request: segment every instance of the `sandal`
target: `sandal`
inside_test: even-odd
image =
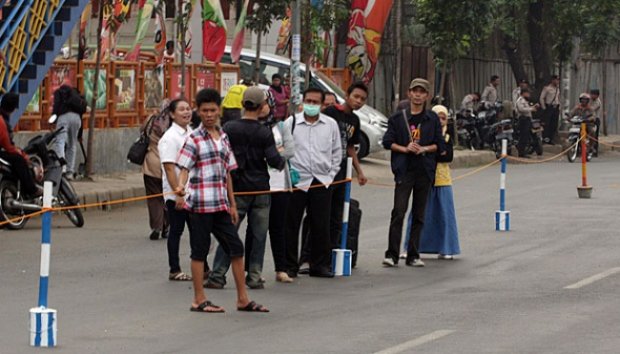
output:
[[[267,308],[260,304],[258,304],[254,301],[250,301],[245,307],[238,307],[237,309],[238,311],[247,312],[261,312],[266,313],[270,311]]]
[[[170,273],[169,276],[169,280],[172,281],[191,281],[192,279],[193,278],[189,275],[183,272],[179,272],[175,273]]]
[[[191,312],[215,313],[223,313],[226,311],[222,308],[214,304],[210,301],[205,301],[201,303],[201,304],[196,307],[191,306],[190,309]],[[211,307],[211,310],[207,309]]]

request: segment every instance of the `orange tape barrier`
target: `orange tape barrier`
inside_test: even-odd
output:
[[[606,143],[599,140],[589,135],[588,134],[588,138],[592,140],[597,142],[602,145],[607,146],[614,148],[620,148],[620,145],[615,145],[610,143]]]

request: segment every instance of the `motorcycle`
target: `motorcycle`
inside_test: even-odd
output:
[[[456,124],[458,139],[459,144],[473,151],[480,145],[481,140],[478,131],[476,127],[476,117],[470,112],[462,112],[458,114],[457,113]]]
[[[532,119],[531,130],[531,135],[530,144],[526,151],[527,154],[531,154],[535,152],[540,157],[543,153],[543,149],[542,136],[544,128],[543,129],[542,123],[540,119]]]
[[[53,192],[52,207],[59,207],[78,206],[80,202],[76,192],[70,181],[65,178],[62,173],[62,163],[54,151],[47,147],[62,130],[62,128],[53,132],[37,136],[31,139],[23,150],[30,158],[34,170],[35,180],[38,185],[42,186],[44,181],[53,181]],[[43,206],[43,198],[39,197],[32,199],[25,198],[21,190],[20,181],[14,174],[11,166],[7,161],[0,159],[0,221],[7,221],[7,228],[13,230],[22,229],[29,219],[25,215],[42,210]],[[76,227],[81,227],[85,224],[81,209],[71,209],[62,211]]]
[[[512,147],[514,144],[514,136],[513,138],[514,131],[512,121],[511,119],[504,119],[499,122],[495,123],[490,127],[489,132],[489,136],[492,136],[493,139],[491,144],[492,148],[496,155],[496,158],[500,158],[502,151],[502,140],[507,140],[507,154],[511,155],[512,151]]]
[[[567,140],[568,144],[572,147],[566,153],[568,161],[572,163],[581,155],[581,144],[576,143],[579,141],[581,134],[581,124],[588,121],[588,119],[580,116],[575,116],[568,120],[572,125],[569,130],[569,134]],[[593,150],[590,146],[589,137],[588,139],[586,135],[586,141],[585,141],[587,148],[586,159],[589,163],[593,156]]]
[[[476,128],[481,139],[478,148],[482,149],[487,145],[493,148],[495,141],[495,134],[491,131],[491,127],[497,122],[497,119],[501,112],[503,107],[501,102],[497,102],[490,107],[484,110],[479,111],[476,117]]]

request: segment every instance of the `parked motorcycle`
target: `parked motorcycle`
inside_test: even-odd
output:
[[[489,132],[489,136],[492,137],[492,141],[491,146],[496,155],[496,158],[500,158],[502,151],[502,140],[507,140],[507,154],[511,155],[512,151],[512,147],[514,144],[514,136],[513,138],[514,131],[512,121],[511,119],[505,119],[501,121],[496,123],[490,126]]]
[[[62,128],[53,132],[37,136],[31,139],[23,150],[29,155],[34,171],[43,171],[43,175],[36,179],[38,184],[42,186],[44,181],[53,181],[53,194],[52,207],[79,206],[79,199],[70,181],[65,178],[62,173],[62,164],[54,151],[47,147],[59,133]],[[11,165],[6,161],[0,159],[0,221],[8,221],[6,227],[13,230],[22,229],[30,218],[24,217],[30,213],[42,210],[43,204],[43,198],[26,199],[22,193],[19,180],[12,171]],[[84,226],[84,219],[80,208],[62,211],[76,227]]]
[[[479,143],[478,148],[483,149],[487,145],[492,148],[495,142],[495,134],[491,130],[491,126],[495,124],[501,112],[503,107],[501,102],[497,102],[490,107],[484,110],[479,111],[476,116],[476,127],[479,137],[481,138]]]
[[[473,113],[469,112],[462,112],[457,115],[456,120],[456,124],[458,139],[459,144],[473,151],[479,147],[481,140],[478,131],[476,127],[476,117]]]
[[[567,140],[568,144],[572,147],[566,153],[568,161],[572,163],[581,155],[581,143],[577,144],[580,138],[581,132],[581,125],[583,122],[587,122],[587,118],[579,116],[575,116],[568,121],[572,124],[569,130],[569,134]],[[587,161],[591,160],[593,156],[593,150],[590,146],[590,142],[588,137],[586,135],[586,142],[587,150],[586,157]]]

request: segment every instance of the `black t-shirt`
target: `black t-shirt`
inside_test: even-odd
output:
[[[421,134],[421,123],[425,114],[424,111],[416,115],[412,115],[408,109],[406,112],[408,124],[410,135],[414,142],[419,142]],[[408,157],[408,171],[415,171],[415,173],[426,173],[425,171],[423,159],[421,155],[417,155],[412,153]]]
[[[357,115],[352,112],[350,113],[346,113],[343,106],[335,105],[325,109],[324,114],[333,118],[338,124],[342,141],[343,164],[346,164],[346,159],[347,155],[346,148],[349,146],[353,146],[360,143],[360,121]]]
[[[269,182],[269,176],[267,165],[280,170],[284,168],[285,161],[278,152],[275,143],[273,135],[270,129],[256,120],[246,119],[228,121],[224,126],[223,129],[229,138],[234,155],[237,162],[238,168],[231,173],[233,180],[233,186],[235,191],[245,192],[248,191],[269,191],[270,187]]]

